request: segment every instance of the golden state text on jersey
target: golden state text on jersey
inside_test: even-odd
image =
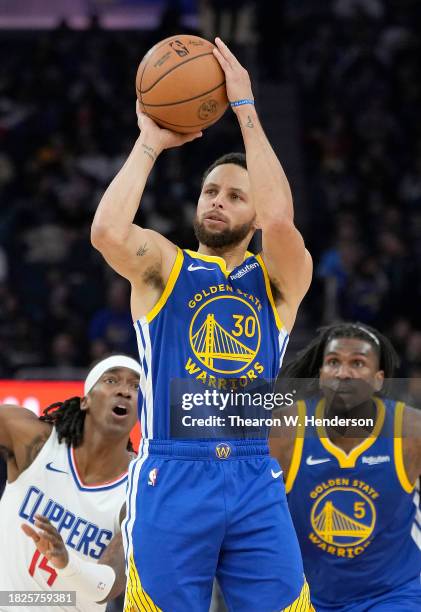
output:
[[[136,321],[135,325],[143,373],[140,381],[139,404],[139,416],[144,437],[166,439],[170,438],[170,384],[173,379],[184,379],[202,383],[206,388],[227,391],[244,388],[260,379],[275,379],[279,371],[288,340],[288,334],[277,313],[266,268],[262,258],[247,252],[243,263],[228,273],[224,259],[219,257],[203,255],[187,250],[179,250],[169,280],[159,301],[149,314]]]

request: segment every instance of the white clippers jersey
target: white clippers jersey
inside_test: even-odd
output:
[[[55,591],[68,590],[46,558],[36,548],[31,538],[25,535],[20,526],[24,521],[34,526],[34,514],[46,515],[60,533],[67,547],[71,548],[76,555],[93,562],[97,561],[116,532],[120,531],[119,520],[120,511],[125,499],[127,472],[113,481],[94,485],[86,485],[80,480],[73,452],[65,443],[59,443],[54,427],[51,435],[34,461],[13,483],[7,484],[0,502],[0,591]],[[0,611],[24,610],[28,612],[46,612],[50,610],[72,612],[101,612],[106,606],[83,600],[76,594],[76,607],[55,605],[51,607],[41,606],[0,607]]]

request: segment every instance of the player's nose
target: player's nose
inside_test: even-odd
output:
[[[136,393],[134,388],[133,388],[132,384],[126,383],[121,383],[117,391],[117,394],[129,399],[132,398],[135,393]]]
[[[336,371],[336,376],[337,378],[342,380],[344,379],[348,379],[352,377],[351,372],[351,368],[345,363],[341,363],[338,367]]]
[[[212,207],[215,208],[224,208],[224,200],[222,195],[220,194],[222,193],[218,193],[218,194],[214,196],[212,203]]]

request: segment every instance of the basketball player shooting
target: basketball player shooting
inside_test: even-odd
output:
[[[83,398],[75,397],[48,407],[40,418],[25,408],[4,405],[0,407],[0,449],[7,458],[7,483],[0,505],[0,581],[2,591],[77,591],[77,609],[83,612],[104,611],[105,605],[95,603],[117,595],[121,584],[118,562],[123,556],[116,558],[117,571],[97,563],[119,528],[123,517],[128,465],[134,455],[130,452],[129,435],[135,423],[140,366],[133,358],[116,354],[96,364],[86,378]],[[55,565],[54,550],[50,550],[50,541],[38,543],[40,536],[34,528],[57,533],[67,548],[66,563]],[[71,612],[75,607],[57,598],[53,609]]]
[[[237,379],[246,384],[262,378],[273,379],[277,376],[298,308],[310,284],[312,263],[301,236],[294,224],[292,195],[286,176],[260,124],[254,103],[249,74],[220,39],[216,39],[215,55],[225,73],[227,93],[243,137],[246,154],[229,154],[215,161],[204,174],[194,227],[200,245],[197,252],[182,250],[154,230],[141,228],[133,223],[148,177],[161,152],[188,142],[201,134],[182,135],[159,127],[138,109],[138,121],[141,132],[126,162],[107,189],[99,205],[92,226],[91,240],[110,265],[132,283],[131,305],[143,371],[140,384],[139,409],[143,438],[138,458],[130,467],[126,518],[122,528],[127,565],[126,610],[154,609],[169,612],[208,612],[213,580],[217,576],[229,609],[240,612],[275,612],[295,605],[299,610],[311,610],[299,549],[288,509],[279,464],[269,457],[267,442],[259,432],[237,441],[223,425],[212,439],[182,441],[171,435],[171,381],[182,378],[220,391]],[[255,256],[246,249],[257,228],[262,230],[262,252]],[[207,340],[204,344],[199,338],[205,333]]]

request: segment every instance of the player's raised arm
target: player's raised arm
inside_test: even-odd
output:
[[[137,103],[138,124],[141,132],[126,162],[108,187],[101,200],[95,215],[91,230],[91,239],[93,246],[99,250],[110,265],[121,275],[134,282],[145,269],[153,266],[157,273],[161,271],[163,256],[175,257],[176,247],[156,232],[141,228],[133,223],[147,180],[157,158],[164,149],[179,146],[196,138],[199,134],[179,134],[158,127],[153,121],[140,111]]]
[[[228,98],[240,124],[244,142],[253,200],[256,210],[256,225],[262,230],[263,252],[263,259],[267,267],[271,280],[279,290],[280,296],[277,305],[286,327],[290,330],[294,322],[298,307],[310,284],[312,271],[312,261],[300,233],[294,225],[293,202],[289,184],[281,165],[270,144],[261,126],[254,104],[254,100],[249,75],[224,43],[218,37],[215,42],[217,46],[214,53],[225,72]]]

